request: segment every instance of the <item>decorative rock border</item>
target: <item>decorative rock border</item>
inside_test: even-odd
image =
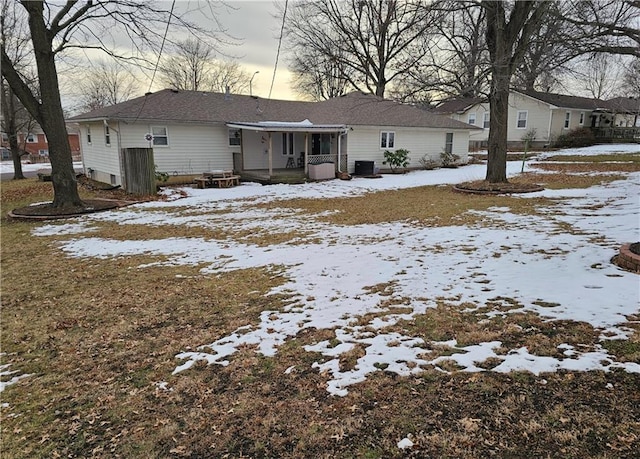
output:
[[[88,208],[82,211],[65,214],[35,214],[21,213],[20,211],[26,208],[14,209],[6,214],[7,216],[14,220],[35,221],[44,221],[78,217],[93,213],[114,209],[138,203],[135,201],[128,201],[97,198],[95,199],[83,200],[87,203],[92,203],[96,204],[96,208]]]
[[[619,250],[619,254],[613,257],[612,262],[623,269],[635,273],[640,274],[640,255],[631,252],[630,248],[631,244],[629,243],[623,245]]]

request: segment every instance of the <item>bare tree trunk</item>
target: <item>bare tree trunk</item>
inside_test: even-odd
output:
[[[490,102],[490,127],[488,139],[488,156],[486,178],[490,183],[498,183],[507,182],[506,168],[507,160],[507,127],[509,90],[507,85],[506,90],[492,87]],[[498,86],[493,84],[491,86]]]
[[[50,37],[43,18],[43,4],[39,2],[27,2],[23,4],[29,13],[29,24],[37,67],[41,101],[38,112],[32,114],[44,131],[48,141],[54,191],[53,207],[61,208],[68,207],[82,206],[83,204],[79,196],[70,147],[63,113],[54,54]]]
[[[14,180],[25,179],[22,169],[21,158],[21,154],[18,141],[18,131],[16,117],[15,97],[10,88],[3,82],[2,89],[2,103],[3,127],[4,131],[7,135],[13,163],[14,165]]]

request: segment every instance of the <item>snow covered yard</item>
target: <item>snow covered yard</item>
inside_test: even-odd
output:
[[[634,457],[640,445],[639,277],[609,263],[622,243],[639,240],[640,148],[618,145],[559,152],[564,159],[527,162],[527,174],[513,179],[549,184],[544,192],[515,196],[472,196],[453,193],[449,184],[483,178],[485,165],[345,181],[269,186],[247,184],[229,189],[166,189],[166,199],[56,222],[2,221],[2,403],[0,407],[4,452],[9,457],[461,457]],[[3,208],[50,199],[51,183],[30,180],[2,183]],[[521,162],[509,163],[510,175],[519,175]],[[567,155],[592,155],[590,163]]]
[[[432,366],[443,370],[453,362],[458,370],[470,372],[483,371],[482,364],[490,360],[492,372],[524,370],[537,374],[559,370],[608,370],[616,368],[640,374],[639,363],[619,361],[600,345],[557,343],[557,356],[537,355],[526,347],[508,348],[499,340],[462,345],[453,337],[442,342],[431,341],[397,330],[398,321],[410,323],[441,302],[485,323],[517,313],[532,313],[547,321],[569,321],[589,323],[604,340],[625,339],[633,332],[628,323],[639,313],[638,276],[621,270],[609,262],[621,243],[640,240],[638,197],[640,173],[629,174],[627,179],[585,189],[549,190],[517,198],[549,197],[558,203],[536,215],[516,215],[503,206],[479,213],[483,224],[432,227],[410,221],[350,226],[328,224],[312,215],[280,208],[256,209],[254,204],[300,198],[330,199],[392,189],[451,183],[482,178],[483,164],[454,170],[420,171],[398,176],[388,175],[380,180],[357,179],[300,185],[254,186],[250,184],[226,190],[200,190],[185,188],[188,198],[146,204],[88,217],[74,223],[45,225],[32,231],[39,236],[68,234],[59,246],[68,257],[114,258],[141,255],[158,257],[157,261],[138,267],[145,270],[162,265],[198,265],[203,276],[255,267],[280,267],[287,281],[271,291],[291,296],[286,307],[263,311],[259,324],[248,323],[212,343],[193,342],[193,349],[177,349],[175,374],[183,372],[199,361],[227,365],[238,348],[249,345],[266,356],[276,355],[279,347],[305,329],[334,330],[336,338],[307,345],[306,350],[322,354],[325,359],[313,366],[329,375],[327,391],[344,397],[350,386],[381,370],[407,376]],[[279,233],[303,229],[306,236],[299,241],[261,245],[230,239],[220,240],[192,237],[134,240],[91,237],[91,231],[102,222],[114,222],[119,225],[186,226],[223,230],[232,224],[236,231]],[[358,347],[365,350],[352,368],[341,370],[340,358]],[[621,150],[621,146],[574,149],[571,154],[589,155]],[[520,163],[509,163],[510,172],[517,173]],[[447,348],[446,356],[432,350]],[[638,146],[623,146],[632,153]]]

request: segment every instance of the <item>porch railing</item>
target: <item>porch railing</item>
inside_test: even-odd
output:
[[[308,164],[318,164],[330,162],[336,164],[336,172],[338,169],[338,154],[321,154],[319,155],[308,155]],[[343,153],[340,156],[340,171],[347,171],[347,155]]]
[[[596,139],[601,140],[635,141],[640,141],[640,127],[600,127],[598,128],[592,128]]]

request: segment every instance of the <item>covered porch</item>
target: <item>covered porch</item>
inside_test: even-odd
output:
[[[334,172],[346,171],[347,160],[346,155],[347,136],[348,128],[344,125],[318,125],[305,120],[301,122],[259,122],[255,123],[235,122],[227,124],[230,140],[235,139],[236,145],[240,146],[240,151],[233,154],[234,170],[245,180],[257,181],[261,183],[302,183],[309,177],[310,166],[332,162]]]

